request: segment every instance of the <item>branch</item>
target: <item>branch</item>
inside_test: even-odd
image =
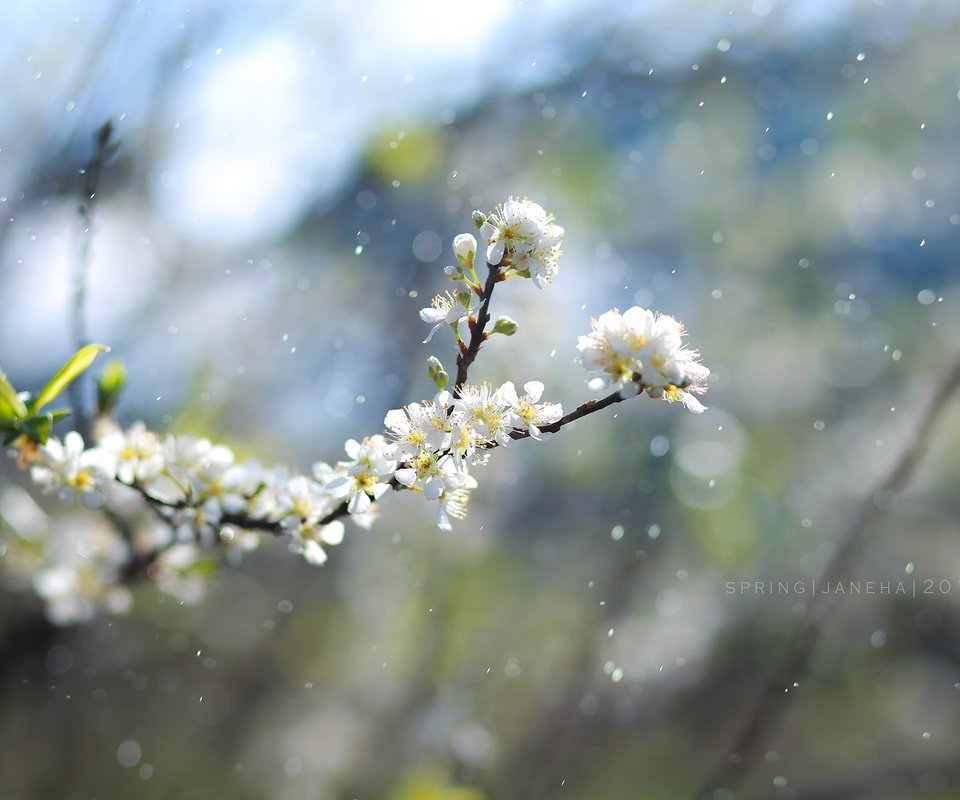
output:
[[[289,533],[290,529],[280,521],[266,517],[255,517],[239,512],[223,512],[218,522],[224,526],[233,526],[249,530],[258,530],[278,537]],[[180,510],[199,507],[203,502],[186,497],[178,500],[168,500],[150,493],[143,485],[138,483],[128,484],[120,482],[122,486],[133,489],[159,514],[165,523],[173,525],[173,520],[167,515]],[[542,426],[540,430],[546,433],[554,433],[571,423],[627,399],[616,391],[601,399],[587,401],[554,423]],[[166,544],[143,553],[133,552],[128,562],[121,571],[126,580],[142,575],[171,544]],[[344,501],[315,523],[322,526],[349,515],[348,503]],[[512,439],[519,440],[530,438],[530,431],[517,429],[509,434]],[[394,491],[408,489],[393,478],[388,483]],[[496,280],[491,281],[488,277],[487,286],[491,291],[484,290],[487,302]],[[640,387],[641,395],[645,386],[637,373],[635,379]],[[495,440],[486,444],[490,450],[499,446]],[[131,544],[133,535],[125,534],[124,538]],[[117,524],[116,514],[110,512],[111,519]],[[499,266],[491,266],[491,274],[498,270]],[[482,316],[486,311],[485,305],[480,312]],[[482,330],[479,324],[480,316],[476,330]]]
[[[807,674],[825,623],[836,603],[836,595],[815,595],[791,637],[779,668],[767,679],[754,706],[729,749],[729,754],[738,756],[732,761],[725,756],[696,794],[697,799],[709,797],[715,788],[732,789],[743,776],[758,748],[777,728],[795,693],[784,691]],[[893,497],[901,491],[910,479],[927,448],[932,431],[943,414],[949,400],[960,384],[960,360],[958,360],[937,389],[918,424],[916,433],[897,460],[893,469],[867,496],[850,526],[840,538],[837,549],[818,580],[822,582],[836,582],[854,562],[866,531],[889,511]]]
[[[488,264],[488,275],[480,296],[481,302],[476,319],[470,321],[471,338],[469,344],[464,348],[461,343],[461,351],[457,358],[457,373],[453,391],[454,397],[459,397],[461,387],[466,383],[469,369],[487,337],[485,328],[490,319],[489,310],[490,301],[496,284],[503,279],[501,271],[502,260],[498,265]]]
[[[924,774],[932,772],[940,773],[952,782],[960,778],[960,765],[954,755],[914,760],[879,760],[870,766],[824,778],[794,790],[793,796],[809,800],[824,800],[868,798],[899,796],[915,796],[918,791],[918,783]],[[779,795],[775,789],[758,796],[766,800],[775,800]]]
[[[590,400],[581,405],[571,412],[560,418],[557,422],[539,427],[541,432],[554,433],[571,423],[577,420],[602,410],[610,406],[628,399],[633,399],[629,396],[625,397],[618,390],[599,400]],[[527,439],[531,436],[529,430],[516,430],[509,434],[510,438],[517,440]],[[639,374],[635,374],[635,379],[638,383],[640,390],[636,397],[640,396],[646,388],[646,384],[641,383]],[[491,446],[497,446],[495,441]]]
[[[107,119],[95,134],[95,152],[83,171],[83,182],[78,210],[81,222],[77,255],[73,265],[71,309],[71,328],[74,351],[78,350],[88,344],[88,337],[85,314],[87,277],[89,272],[93,217],[102,168],[108,158],[116,148],[116,143],[111,140],[113,130],[112,123]],[[70,401],[76,422],[75,427],[85,440],[89,438],[91,420],[84,402],[82,388],[86,380],[81,374],[68,387]]]

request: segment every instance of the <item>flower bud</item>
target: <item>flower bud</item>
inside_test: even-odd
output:
[[[472,220],[477,228],[479,230],[483,225],[486,222],[487,216],[477,209],[471,215]]]
[[[106,364],[97,381],[97,408],[98,414],[107,414],[111,412],[119,400],[121,394],[127,383],[127,373],[124,363],[119,359],[113,359]]]
[[[474,236],[469,233],[463,233],[456,236],[453,241],[453,249],[458,262],[468,269],[472,267],[477,249],[477,242]]]
[[[440,391],[444,389],[448,383],[449,379],[449,375],[444,369],[441,362],[434,356],[430,356],[427,360],[428,375]]]
[[[507,316],[501,316],[496,321],[492,330],[492,333],[499,333],[507,336],[511,336],[515,334],[518,328],[518,324],[511,318]]]

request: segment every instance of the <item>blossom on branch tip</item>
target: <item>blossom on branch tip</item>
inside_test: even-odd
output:
[[[456,236],[453,241],[453,247],[455,256],[458,262],[464,267],[470,270],[474,270],[474,260],[477,250],[477,240],[471,233],[463,233]]]
[[[591,320],[591,332],[579,338],[577,347],[581,354],[578,361],[594,376],[589,382],[590,389],[600,389],[616,386],[624,398],[636,395],[643,388],[652,396],[680,402],[690,410],[699,413],[705,409],[694,396],[706,392],[710,371],[699,360],[699,351],[683,347],[684,326],[674,318],[634,306],[621,314],[616,308]]]
[[[558,271],[558,263],[564,231],[540,205],[527,199],[519,200],[511,196],[506,202],[498,206],[491,215],[482,217],[480,232],[487,242],[486,258],[490,265],[508,263],[518,275],[531,278],[537,287],[541,288],[550,283]]]

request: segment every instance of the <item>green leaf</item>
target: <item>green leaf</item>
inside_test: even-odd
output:
[[[42,414],[30,417],[22,421],[22,430],[32,439],[39,444],[46,444],[52,428],[53,421],[52,414]]]
[[[57,397],[64,388],[91,365],[99,352],[108,351],[107,347],[97,344],[91,344],[79,349],[61,368],[42,390],[33,405],[33,412],[39,411],[45,405]]]
[[[7,419],[15,419],[23,417],[27,415],[28,411],[24,403],[18,396],[16,391],[5,375],[2,369],[0,369],[0,416]]]

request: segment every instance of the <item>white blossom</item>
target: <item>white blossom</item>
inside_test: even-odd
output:
[[[510,250],[521,253],[533,251],[538,241],[541,232],[549,223],[548,215],[540,205],[526,199],[521,200],[511,196],[507,201],[497,206],[493,213],[486,218],[480,229],[481,235],[486,239],[488,244],[486,257],[489,264],[498,266]]]
[[[340,544],[344,538],[345,528],[341,520],[335,520],[325,525],[314,525],[306,523],[295,529],[291,547],[302,555],[308,563],[318,566],[323,565],[328,557],[323,545],[334,546]]]
[[[434,326],[423,343],[430,342],[438,330],[445,324],[457,325],[461,320],[469,315],[470,294],[466,292],[452,293],[448,291],[434,297],[431,302],[431,306],[421,309],[419,313],[421,320]]]
[[[90,620],[101,608],[115,614],[127,613],[132,604],[132,596],[128,588],[119,583],[119,571],[129,558],[130,548],[111,528],[91,517],[81,520],[74,520],[69,529],[54,535],[48,532],[43,541],[42,565],[33,576],[33,588],[44,602],[46,615],[54,624],[63,625]]]
[[[277,487],[275,491],[274,507],[270,514],[270,518],[294,528],[304,523],[315,524],[333,510],[338,502],[324,488],[320,483],[306,476],[294,475]]]
[[[699,352],[683,347],[684,327],[675,318],[634,306],[622,314],[614,309],[591,321],[591,332],[579,338],[580,363],[595,376],[588,383],[593,390],[616,386],[623,397],[630,397],[644,388],[654,396],[682,402],[687,408],[698,413],[705,409],[694,395],[706,392],[709,370],[699,362]]]
[[[459,395],[454,404],[454,418],[457,423],[463,425],[471,425],[484,440],[506,446],[511,440],[509,434],[513,428],[516,418],[513,410],[517,397],[513,383],[508,381],[495,391],[489,383],[461,386]]]
[[[352,514],[363,514],[369,511],[372,502],[380,499],[382,495],[390,489],[389,481],[396,469],[396,461],[386,456],[387,444],[383,436],[376,435],[367,438],[361,443],[351,439],[346,442],[345,449],[350,460],[340,464],[344,471],[331,477],[325,484],[325,488],[335,497],[348,503],[348,512]]]
[[[458,488],[445,491],[442,496],[436,514],[436,525],[443,530],[452,530],[451,519],[463,520],[467,515],[471,491],[478,486],[475,478],[463,471],[461,484]]]
[[[509,257],[509,263],[520,275],[531,278],[539,289],[551,282],[558,270],[558,263],[564,231],[541,206],[527,199],[520,200],[511,197],[486,218],[480,228],[481,235],[487,240],[487,262],[493,265],[499,264]]]
[[[425,498],[429,500],[438,500],[446,490],[455,490],[464,485],[466,474],[461,464],[450,454],[440,455],[423,450],[416,458],[409,461],[407,466],[397,470],[396,479],[401,485],[422,491]]]
[[[65,435],[63,441],[51,436],[46,443],[38,448],[41,459],[31,467],[31,477],[46,492],[57,492],[63,501],[69,502],[78,497],[87,496],[94,500],[101,500],[103,490],[116,476],[116,458],[108,451],[98,448],[85,449],[81,435],[74,430]]]
[[[463,233],[456,236],[453,241],[453,248],[455,256],[458,262],[464,266],[472,269],[475,256],[477,252],[477,240],[471,233]]]
[[[547,438],[550,434],[541,432],[541,427],[558,422],[563,414],[562,405],[547,401],[540,404],[544,389],[543,383],[538,381],[531,381],[524,384],[524,396],[518,397],[515,390],[509,398],[514,417],[515,426],[528,432],[533,439],[540,440]]]
[[[116,476],[119,481],[128,484],[138,483],[147,484],[157,478],[164,470],[166,463],[162,450],[160,439],[157,434],[147,429],[143,422],[135,422],[126,432],[116,428],[100,437],[99,446],[114,456],[117,462]]]
[[[451,440],[451,426],[448,417],[448,408],[454,401],[449,391],[441,391],[430,401],[409,404],[401,409],[392,409],[385,416],[384,423],[393,441],[384,452],[388,458],[404,462],[416,457],[421,451],[436,452],[448,448]]]

